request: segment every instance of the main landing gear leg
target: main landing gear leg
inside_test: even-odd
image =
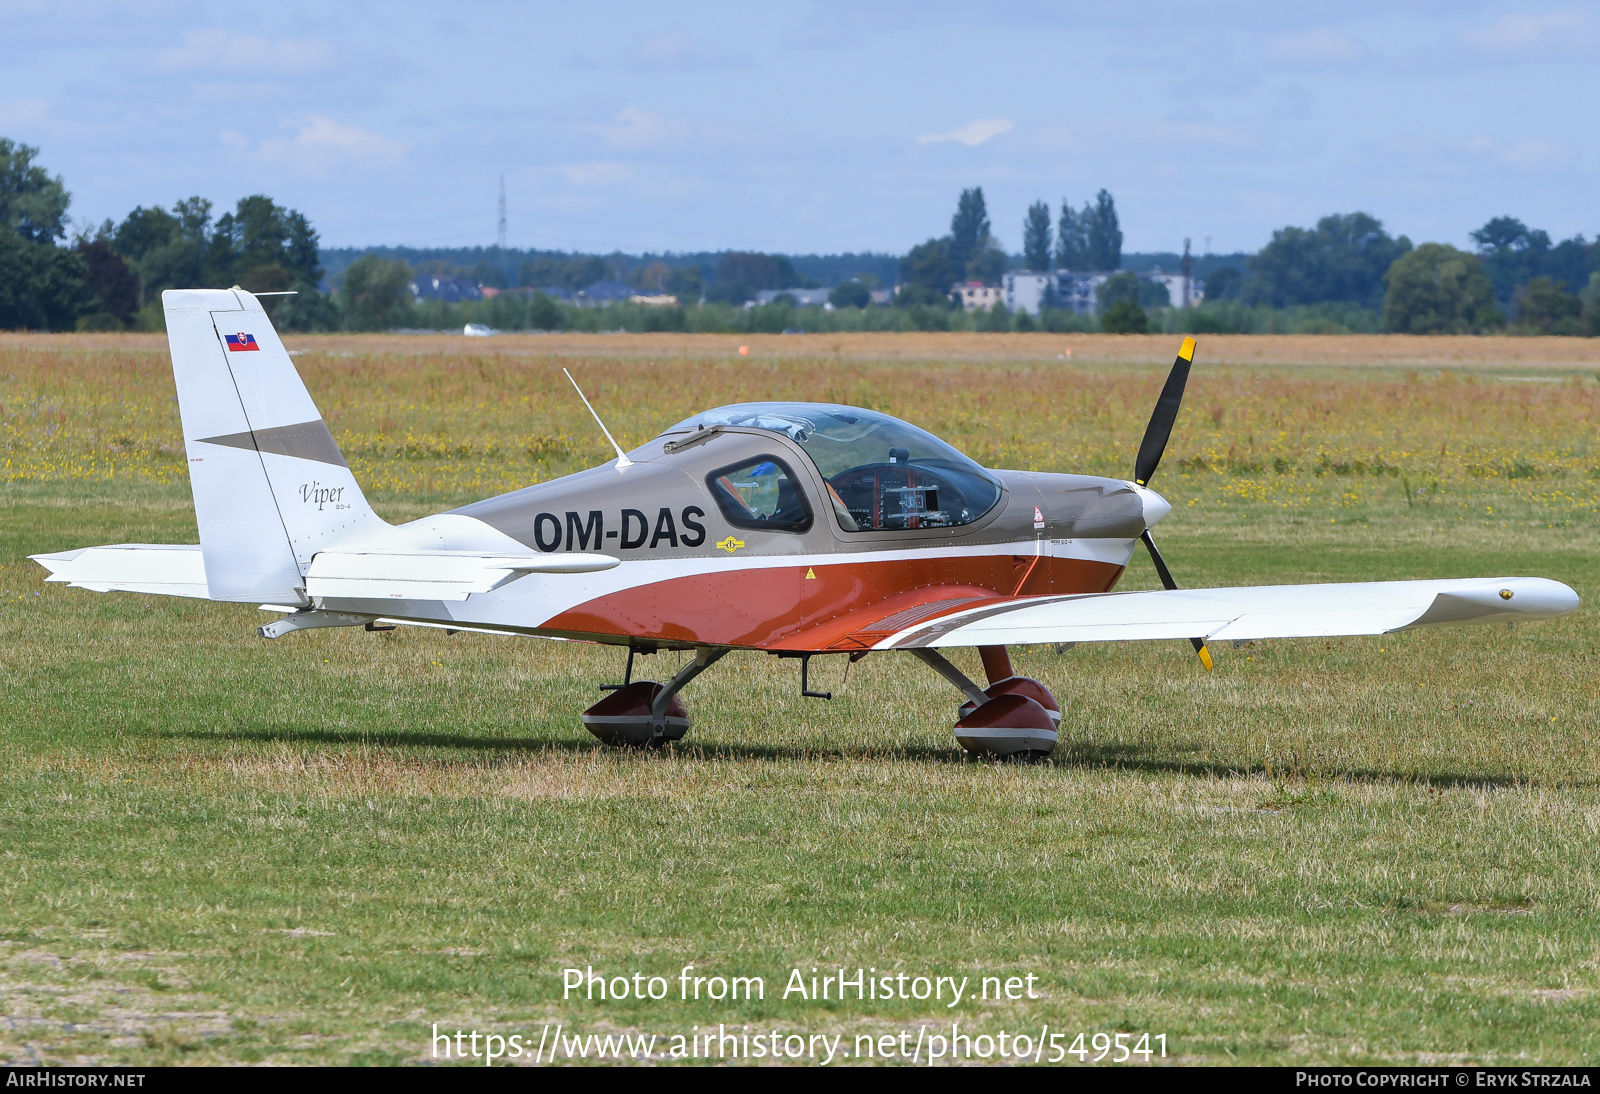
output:
[[[1050,691],[1033,679],[1013,675],[1005,647],[980,647],[986,674],[992,682],[988,689],[981,689],[938,652],[927,648],[915,648],[910,651],[968,696],[954,730],[958,742],[970,755],[1039,759],[1053,751],[1058,738],[1059,709]]]
[[[683,730],[673,735],[668,725],[670,707],[675,703],[681,708],[683,704],[675,700],[676,695],[686,684],[728,653],[726,649],[714,650],[703,646],[696,650],[696,657],[674,676],[662,690],[656,693],[650,708],[652,737],[678,740],[689,727],[686,712],[683,718]]]
[[[670,741],[681,739],[691,726],[688,712],[678,693],[685,685],[725,655],[728,650],[699,647],[693,660],[664,684],[653,681],[630,682],[583,712],[582,721],[585,728],[604,743],[617,746],[658,748]]]

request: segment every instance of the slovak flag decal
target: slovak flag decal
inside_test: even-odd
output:
[[[253,335],[241,332],[237,334],[230,334],[225,336],[228,352],[259,351],[259,346]]]

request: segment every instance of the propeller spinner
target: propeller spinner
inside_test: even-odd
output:
[[[1193,337],[1186,336],[1156,404],[1136,458],[1134,481],[1140,487],[1146,486],[1158,466],[1167,444],[1181,404],[1196,346]],[[1163,586],[1166,590],[1176,590],[1178,587],[1147,526],[1140,537],[1149,552]],[[1213,661],[1203,639],[1196,637],[1189,640],[1204,667],[1208,671],[1213,668]]]

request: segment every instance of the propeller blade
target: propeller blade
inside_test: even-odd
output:
[[[1177,590],[1178,586],[1172,576],[1149,530],[1147,529],[1141,533],[1140,538],[1148,550],[1163,586],[1167,590]]]
[[[1147,528],[1139,537],[1149,552],[1163,586],[1166,590],[1174,590],[1178,588],[1150,532]],[[1204,668],[1209,672],[1213,667],[1213,661],[1203,639],[1191,637],[1190,641]],[[1186,348],[1192,348],[1186,343]]]
[[[1162,457],[1180,407],[1196,346],[1195,339],[1186,336],[1153,412],[1137,456],[1133,481],[1141,486],[1147,485]]]
[[[1196,346],[1193,337],[1185,337],[1153,412],[1136,459],[1135,482],[1140,486],[1146,486],[1156,470],[1167,444],[1180,407]],[[1139,536],[1149,552],[1163,586],[1167,591],[1179,588],[1147,527]],[[1213,661],[1203,639],[1191,638],[1191,643],[1203,667],[1208,671],[1213,669]]]

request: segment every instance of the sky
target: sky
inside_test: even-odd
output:
[[[852,2],[521,4],[370,2],[212,4],[175,0],[0,0],[0,135],[39,147],[39,161],[66,180],[80,225],[198,194],[223,207],[260,192],[307,214],[327,245],[493,245],[503,175],[509,246],[606,252],[748,249],[795,253],[897,252],[946,231],[961,188],[983,186],[997,240],[1017,252],[1028,204],[1082,204],[1103,187],[1115,196],[1128,251],[1255,251],[1284,225],[1309,225],[1330,212],[1370,211],[1395,234],[1469,247],[1469,232],[1494,215],[1511,214],[1558,237],[1600,234],[1600,4],[1340,0],[1101,3]]]

